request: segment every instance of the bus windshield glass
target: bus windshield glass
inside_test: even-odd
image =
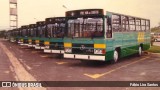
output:
[[[33,27],[32,29],[31,27],[30,32],[30,36],[33,37],[37,34],[36,33]]]
[[[38,36],[41,37],[45,37],[45,26],[39,26],[38,29]]]
[[[104,37],[103,21],[103,19],[101,18],[79,18],[75,19],[72,19],[68,20],[68,37],[72,37],[75,38],[73,37],[77,38],[75,37],[80,38],[93,38],[100,37]]]
[[[65,37],[64,36],[65,24],[63,23],[57,23],[53,24],[48,24],[47,27],[48,33],[48,37],[61,38]]]
[[[22,36],[24,36],[25,37],[27,33],[26,30],[28,29],[22,29]]]

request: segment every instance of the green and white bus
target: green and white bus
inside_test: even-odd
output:
[[[7,33],[8,40],[11,42],[15,42],[14,37],[14,29],[12,30],[8,30]]]
[[[63,44],[64,46],[63,40],[65,32],[65,17],[55,17],[51,18],[46,18],[46,26],[48,27],[46,27],[48,34],[47,32],[48,40],[45,40],[44,43],[45,47],[44,52],[47,53],[54,53],[63,54],[64,52],[64,48]]]
[[[28,47],[35,47],[36,45],[35,40],[37,40],[37,35],[38,37],[37,32],[38,34],[37,29],[37,24],[30,24],[29,27],[29,37],[28,41],[29,43]]]
[[[16,38],[15,36],[16,42],[18,45],[21,37],[21,29],[19,28],[17,28],[15,32],[16,34]]]
[[[19,44],[20,42],[20,45],[22,45],[28,46],[28,37],[29,25],[23,25],[25,26],[21,26],[21,36]]]
[[[64,58],[68,58],[85,60],[89,60],[108,61],[110,60],[115,63],[119,60],[117,59],[137,53],[140,57],[142,55],[142,51],[150,48],[150,21],[151,20],[142,18],[125,15],[106,11],[105,13],[103,9],[82,9],[84,10],[79,10],[67,11],[66,14],[67,34],[65,38],[64,39]]]
[[[45,48],[44,44],[44,40],[48,39],[46,35],[47,35],[46,29],[46,25],[45,21],[40,21],[36,23],[37,25],[37,32],[36,41],[35,39],[36,44],[35,49],[44,49]]]

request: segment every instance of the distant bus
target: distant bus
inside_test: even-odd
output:
[[[28,47],[35,47],[36,45],[35,39],[36,41],[38,37],[38,35],[37,24],[30,24],[29,27],[29,36],[28,43],[29,41]]]
[[[35,49],[44,49],[45,45],[44,47],[44,40],[48,39],[47,38],[46,25],[45,21],[40,21],[36,23],[37,25],[37,32],[36,41],[35,39],[36,44]]]
[[[154,36],[155,41],[158,42],[160,41],[160,33],[154,33],[153,38]]]
[[[64,52],[63,40],[65,32],[65,17],[55,17],[53,18],[47,18],[46,21],[46,28],[48,33],[47,34],[48,40],[46,39],[44,43],[45,45],[45,47],[44,52],[47,53],[56,53],[63,54]]]
[[[115,13],[106,11],[105,13],[103,9],[82,9],[84,10],[79,10],[67,11],[66,14],[67,34],[65,38],[64,39],[64,58],[68,58],[84,60],[90,60],[107,61],[111,60],[114,64],[115,63],[117,62],[119,58],[125,57],[136,53],[140,56],[142,55],[142,51],[150,48],[150,21],[151,20],[142,18],[131,16]]]
[[[20,36],[20,32],[19,28],[14,28],[16,29],[9,30],[7,33],[8,39],[9,37],[10,42],[13,42],[18,43],[18,40]]]
[[[23,45],[28,46],[28,37],[29,25],[23,25],[25,26],[21,26],[20,31],[21,29],[21,33],[20,42],[19,41],[20,45]]]
[[[20,39],[21,35],[21,33],[20,28],[16,28],[15,30],[14,28],[14,39],[16,43],[18,43]]]
[[[7,39],[11,42],[14,42],[13,35],[13,30],[8,30],[6,34],[7,35]]]

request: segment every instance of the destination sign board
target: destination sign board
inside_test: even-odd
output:
[[[54,17],[52,18],[46,18],[46,23],[48,24],[61,23],[65,22],[66,18],[65,20],[65,17]]]
[[[30,27],[27,25],[22,26],[20,27],[24,29]]]
[[[37,25],[35,24],[30,24],[29,27],[32,28],[37,27]]]
[[[45,25],[45,21],[40,21],[36,23],[38,26],[42,26]]]
[[[85,9],[83,10],[79,10],[67,11],[66,13],[66,17],[73,17],[76,16],[74,17],[83,16],[90,16],[103,15],[104,14],[103,9]]]

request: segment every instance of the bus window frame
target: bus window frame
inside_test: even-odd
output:
[[[122,27],[121,19],[121,15],[119,14],[112,14],[111,18],[112,20],[111,19],[112,32],[122,32],[122,30],[121,25]],[[116,30],[114,30],[114,26],[112,25],[119,25],[115,27],[119,28]],[[117,21],[117,18],[113,18],[114,16],[119,17]],[[116,22],[113,21],[116,20]]]
[[[122,32],[129,32],[130,29],[129,24],[129,17],[124,15],[121,15],[121,26]],[[125,17],[126,20],[122,19]],[[124,24],[125,27],[123,27]],[[126,23],[123,23],[124,22]]]
[[[137,31],[136,28],[136,18],[134,17],[130,17],[129,15],[128,19],[129,17],[129,30],[127,31],[132,32],[136,32]],[[134,28],[133,30],[131,27],[131,26]],[[131,18],[133,19],[130,19]],[[134,21],[131,21],[132,20]],[[132,23],[131,24],[131,22],[132,22]]]
[[[105,17],[105,22],[104,23],[105,23],[105,38],[107,38],[107,39],[113,39],[113,29],[112,29],[112,17],[107,16]],[[109,30],[108,30],[109,28],[108,27],[110,25],[110,29],[111,29],[111,37],[108,37],[107,33],[108,33]],[[111,19],[109,20],[109,18]],[[110,23],[109,25],[108,23]],[[109,22],[110,21],[110,22]]]

